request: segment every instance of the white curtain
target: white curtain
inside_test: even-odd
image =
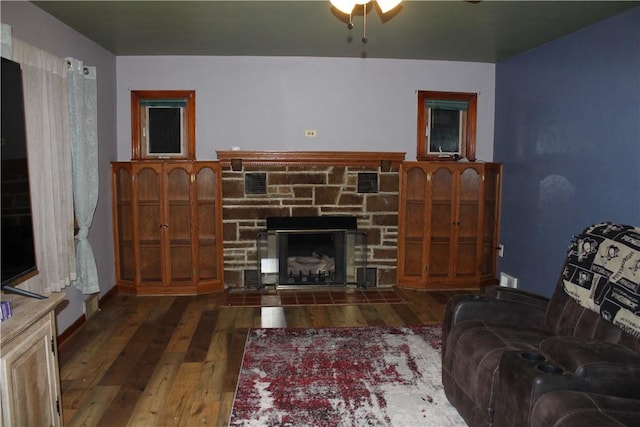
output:
[[[22,287],[30,291],[46,295],[52,292],[58,292],[75,280],[74,220],[71,172],[71,148],[69,134],[69,125],[67,83],[67,64],[64,60],[14,38],[12,42],[13,60],[21,64],[24,91],[29,175],[37,262],[39,274],[25,283]]]
[[[83,65],[82,61],[72,58],[66,58],[69,64],[67,79],[68,83],[70,126],[71,145],[72,147],[73,191],[76,220],[79,229],[75,237],[76,243],[75,249],[76,253],[77,277],[73,284],[85,294],[100,292],[96,263],[91,246],[87,238],[89,233],[97,203],[99,187],[98,174],[97,104],[97,92],[96,71],[95,67],[88,67]]]

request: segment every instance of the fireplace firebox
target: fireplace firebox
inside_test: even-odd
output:
[[[257,236],[258,268],[258,286],[262,287],[274,285],[280,288],[284,287],[365,285],[367,250],[365,233],[358,230],[356,216],[319,216],[315,217],[267,217],[267,228]]]

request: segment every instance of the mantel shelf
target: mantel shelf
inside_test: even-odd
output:
[[[343,151],[236,151],[216,151],[218,159],[224,166],[228,166],[235,162],[239,162],[243,165],[324,165],[349,166],[378,166],[385,165],[388,167],[397,167],[405,158],[406,153],[402,152],[365,152]]]

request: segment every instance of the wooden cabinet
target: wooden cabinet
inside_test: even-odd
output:
[[[402,286],[429,289],[445,289],[476,288],[496,282],[496,273],[501,175],[501,164],[491,163],[435,161],[431,162],[404,162],[401,167],[398,243],[398,284]]]
[[[55,328],[54,308],[65,298],[63,294],[57,293],[42,301],[14,295],[3,295],[2,300],[12,300],[13,317],[2,322],[0,340],[0,385],[1,409],[0,426],[62,426],[60,398],[60,388]]]
[[[117,162],[112,164],[112,178],[117,282],[120,290],[137,294],[197,294],[223,288],[222,222],[221,171],[218,162],[181,161],[141,162]]]

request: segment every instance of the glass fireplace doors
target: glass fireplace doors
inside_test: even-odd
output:
[[[365,233],[357,230],[265,230],[257,236],[258,284],[261,288],[267,286],[285,287],[366,285],[367,237]]]

